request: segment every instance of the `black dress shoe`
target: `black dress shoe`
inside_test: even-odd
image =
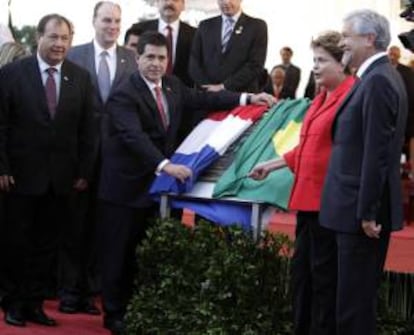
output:
[[[90,315],[100,315],[101,313],[101,312],[92,300],[87,300],[79,304],[79,311]]]
[[[5,311],[4,319],[7,324],[14,326],[21,327],[25,327],[26,325],[25,319],[24,319],[23,315],[20,310],[15,310],[17,309],[10,308],[6,313]]]
[[[41,325],[50,326],[56,326],[57,324],[55,320],[47,316],[41,307],[38,307],[27,311],[26,316],[27,321],[30,321]]]

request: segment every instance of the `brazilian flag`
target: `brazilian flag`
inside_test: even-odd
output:
[[[234,161],[221,177],[215,186],[213,194],[213,198],[232,197],[248,200],[261,201],[285,209],[287,208],[293,181],[293,174],[287,167],[277,170],[268,175],[266,179],[260,181],[256,181],[246,176],[256,164],[279,157],[293,148],[298,144],[299,140],[300,130],[304,116],[308,108],[310,103],[308,99],[296,99],[294,100],[284,100],[277,104],[264,115],[260,122],[236,153]]]

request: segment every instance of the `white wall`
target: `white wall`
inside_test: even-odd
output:
[[[279,49],[285,45],[291,46],[294,51],[293,62],[302,68],[302,79],[298,94],[302,94],[312,63],[312,56],[309,46],[311,39],[320,32],[327,29],[341,29],[341,21],[344,14],[354,9],[365,8],[375,9],[386,16],[390,20],[392,29],[393,43],[401,46],[397,37],[398,33],[414,28],[414,23],[408,23],[399,18],[400,9],[398,0],[243,0],[242,4],[246,13],[263,19],[267,22],[269,31],[269,41],[266,65],[268,69],[280,62]],[[74,45],[91,40],[93,33],[91,19],[95,0],[74,0],[70,1],[56,0],[13,0],[13,23],[19,27],[25,24],[36,25],[41,16],[53,12],[57,12],[66,16],[73,21],[75,28]],[[122,43],[123,32],[140,17],[148,13],[156,15],[157,10],[145,4],[143,0],[119,0],[123,10],[123,27],[120,42]],[[190,0],[186,0],[187,10],[184,16],[192,22],[197,22],[203,17],[203,13],[192,9]],[[0,22],[7,23],[7,0],[0,0]],[[403,52],[403,61],[407,62],[412,55],[407,51]]]

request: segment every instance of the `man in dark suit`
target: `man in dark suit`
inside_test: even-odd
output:
[[[127,77],[137,69],[135,53],[115,44],[120,34],[121,16],[121,9],[119,5],[109,1],[103,1],[96,4],[93,13],[93,25],[95,32],[94,41],[74,47],[68,51],[68,59],[87,70],[92,78],[93,89],[93,113],[96,130],[96,163],[94,170],[93,181],[87,191],[77,195],[73,200],[75,209],[74,218],[67,231],[66,238],[61,248],[60,302],[59,310],[64,313],[84,312],[88,314],[99,314],[100,312],[94,304],[91,294],[99,288],[98,272],[96,266],[95,226],[96,216],[97,181],[99,177],[101,139],[106,136],[107,118],[105,111],[105,105],[108,98]],[[108,70],[105,75],[104,66]]]
[[[193,81],[190,77],[188,71],[188,66],[192,43],[196,30],[195,28],[180,20],[180,16],[185,7],[185,0],[158,0],[158,6],[160,17],[159,19],[145,21],[135,24],[134,27],[138,28],[144,32],[147,31],[157,31],[166,36],[168,42],[169,33],[171,36],[171,47],[169,44],[169,63],[167,66],[167,74],[173,74],[182,80],[187,86],[192,87],[193,85]]]
[[[167,173],[183,182],[193,174],[186,166],[171,163],[168,159],[173,153],[176,146],[177,131],[183,117],[183,110],[202,108],[211,109],[231,109],[247,98],[247,102],[272,104],[275,100],[268,94],[248,95],[225,91],[216,93],[199,91],[188,88],[175,76],[164,76],[168,62],[167,41],[163,34],[156,32],[146,32],[140,36],[138,44],[138,71],[111,96],[107,106],[111,119],[109,132],[103,147],[103,161],[99,189],[99,198],[101,202],[101,226],[100,236],[104,261],[102,272],[102,286],[104,315],[104,326],[111,330],[114,335],[123,332],[123,318],[132,287],[134,263],[134,251],[138,242],[144,237],[146,228],[157,212],[157,207],[148,194],[149,188],[157,173]]]
[[[291,63],[291,59],[293,55],[293,51],[290,47],[286,46],[280,49],[280,54],[282,63],[276,66],[282,66],[285,70],[285,86],[288,87],[291,92],[294,92],[294,97],[296,96],[296,92],[299,85],[300,80],[301,72],[300,68]]]
[[[267,48],[267,24],[262,20],[253,18],[243,13],[241,7],[241,0],[219,0],[218,2],[222,15],[205,20],[200,23],[193,42],[189,68],[191,77],[198,86],[210,91],[216,91],[224,89],[239,92],[247,91],[256,93],[259,89],[259,81],[263,71]]]
[[[7,272],[14,286],[7,299],[5,318],[6,323],[16,326],[25,326],[27,320],[49,326],[56,326],[56,321],[45,314],[42,307],[45,285],[53,269],[53,259],[62,229],[67,224],[69,195],[73,192],[81,192],[87,188],[93,165],[93,150],[92,88],[89,73],[71,62],[64,59],[72,41],[71,23],[65,18],[55,13],[42,18],[37,26],[38,40],[38,50],[36,55],[2,67],[0,74],[0,191],[6,194]]]
[[[333,128],[333,147],[323,192],[320,215],[321,225],[336,232],[338,267],[331,271],[338,271],[336,312],[337,318],[337,335],[376,335],[376,298],[389,241],[390,231],[401,229],[403,221],[401,180],[400,182],[400,158],[404,135],[407,112],[407,99],[402,79],[390,63],[385,52],[390,40],[389,24],[386,18],[370,10],[361,10],[350,13],[344,20],[343,37],[340,44],[344,51],[343,64],[357,70],[356,75],[359,79],[337,112]]]
[[[399,47],[395,46],[391,46],[388,50],[388,56],[391,63],[396,69],[400,74],[403,80],[405,87],[407,95],[408,101],[408,115],[406,125],[405,138],[403,152],[410,161],[412,166],[410,171],[414,171],[414,166],[413,147],[410,151],[410,141],[412,146],[414,139],[414,73],[411,68],[400,63],[399,60],[401,56],[401,52]]]

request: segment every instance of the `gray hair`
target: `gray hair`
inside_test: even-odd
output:
[[[390,43],[391,38],[390,35],[390,30],[389,21],[383,16],[374,11],[367,9],[357,10],[350,13],[344,18],[344,22],[350,23],[353,27],[353,31],[358,34],[374,34],[375,38],[374,45],[376,49],[381,51],[385,51]]]

